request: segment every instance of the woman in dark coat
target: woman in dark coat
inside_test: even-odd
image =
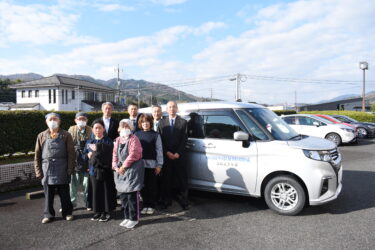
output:
[[[98,119],[92,123],[92,128],[95,139],[89,139],[86,144],[84,154],[89,161],[89,172],[92,191],[92,199],[94,215],[90,220],[104,222],[110,220],[110,212],[116,208],[116,194],[111,164],[112,160],[113,142],[108,136],[104,136],[105,126],[102,120]]]

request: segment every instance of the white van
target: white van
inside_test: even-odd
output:
[[[287,215],[296,215],[307,205],[319,205],[336,199],[342,188],[342,173],[341,156],[334,142],[314,137],[301,136],[272,111],[259,105],[234,102],[209,102],[205,103],[194,103],[178,104],[179,115],[188,120],[188,142],[186,148],[185,161],[187,165],[190,187],[194,189],[240,195],[259,197],[263,197],[270,208],[280,214]],[[151,109],[147,108],[139,111],[149,113]],[[162,107],[164,112],[166,107]]]

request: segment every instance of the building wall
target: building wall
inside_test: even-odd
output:
[[[16,93],[17,99],[17,104],[32,103],[40,103],[40,110],[72,111],[91,111],[93,107],[81,102],[84,100],[88,100],[100,102],[107,101],[114,101],[114,94],[110,95],[97,91],[89,91],[82,89],[67,87],[60,87],[62,86],[54,88],[31,88],[17,89]],[[35,96],[36,91],[38,91],[38,97]],[[31,95],[29,98],[29,91],[31,91]],[[56,93],[54,99],[54,89]]]

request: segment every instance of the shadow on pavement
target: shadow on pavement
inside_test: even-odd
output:
[[[305,209],[300,215],[314,215],[327,213],[334,214],[344,214],[360,210],[367,209],[375,207],[375,172],[365,171],[355,171],[347,170],[343,172],[343,188],[339,197],[335,200],[325,205],[319,206],[312,206]]]

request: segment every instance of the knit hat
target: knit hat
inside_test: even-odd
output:
[[[60,120],[60,115],[56,113],[52,112],[45,115],[45,117],[46,121],[49,117],[54,117],[52,116],[59,118]]]
[[[84,118],[88,119],[88,115],[86,113],[82,112],[77,112],[79,113],[76,113],[75,117],[76,119],[81,116],[86,117]]]
[[[130,130],[134,130],[134,126],[132,121],[129,119],[123,119],[119,122],[119,126],[120,128],[122,124],[125,123],[129,125],[130,129]]]

